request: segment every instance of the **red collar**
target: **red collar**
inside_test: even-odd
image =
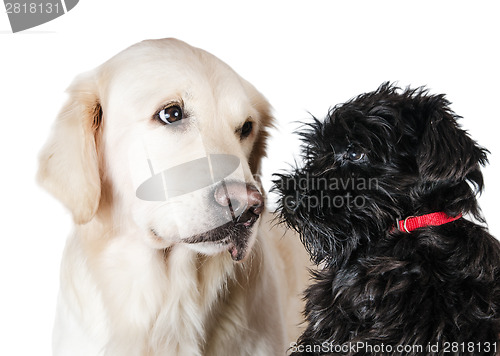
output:
[[[451,217],[443,212],[438,212],[419,216],[410,216],[403,220],[397,220],[397,227],[401,232],[405,232],[409,233],[419,228],[427,226],[436,226],[445,224],[456,220],[462,217],[462,213],[455,217]]]

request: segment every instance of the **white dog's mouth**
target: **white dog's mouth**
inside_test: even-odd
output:
[[[198,224],[194,219],[192,223],[179,223],[178,227],[184,229],[178,238],[171,242],[186,244],[198,252],[209,255],[229,250],[232,260],[241,262],[249,253],[254,241],[256,229],[253,228],[264,209],[264,199],[256,186],[241,181],[222,181],[210,192],[211,200],[208,204],[211,214]],[[150,226],[150,231],[155,240],[165,242],[169,241],[168,236],[164,230]]]
[[[214,254],[226,251],[230,253],[232,259],[237,262],[242,261],[248,254],[250,250],[253,230],[252,228],[260,216],[250,212],[243,213],[237,222],[229,222],[223,225],[201,234],[198,234],[181,240],[181,243],[188,244],[196,250],[202,253],[209,254]],[[149,229],[156,239],[163,240],[163,238],[154,228]]]
[[[260,216],[249,209],[233,221],[227,223],[202,234],[199,234],[182,240],[184,243],[193,244],[199,244],[201,249],[203,247],[220,249],[229,251],[231,258],[235,261],[242,261],[247,255],[250,250],[253,230],[252,228]]]

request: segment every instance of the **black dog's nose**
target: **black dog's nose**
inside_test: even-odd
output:
[[[229,207],[232,216],[236,218],[246,213],[251,213],[254,215],[259,216],[262,212],[264,208],[264,198],[255,186],[249,184],[238,182],[223,182],[214,190],[214,197],[217,204],[223,207]]]

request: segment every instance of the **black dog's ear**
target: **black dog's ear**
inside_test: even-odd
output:
[[[457,123],[458,116],[454,114],[449,107],[449,101],[445,99],[444,95],[421,97],[423,107],[420,107],[421,136],[417,153],[417,163],[420,175],[425,181],[437,181],[441,180],[462,181],[466,178],[475,181],[474,176],[480,175],[479,166],[487,163],[487,151],[479,146],[469,136],[466,131],[462,130]],[[482,178],[479,183],[479,189],[482,184]]]

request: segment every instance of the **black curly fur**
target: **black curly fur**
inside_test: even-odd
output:
[[[316,119],[302,133],[304,165],[287,174],[279,174],[274,187],[281,195],[278,208],[282,220],[298,232],[313,261],[321,266],[313,275],[314,283],[305,292],[307,328],[292,350],[294,355],[438,355],[451,354],[468,355],[495,354],[494,350],[499,351],[500,319],[500,243],[481,226],[462,218],[444,225],[420,228],[409,234],[394,229],[396,221],[406,217],[442,211],[453,217],[461,213],[483,221],[475,196],[484,189],[480,166],[487,163],[487,150],[480,147],[457,125],[458,116],[452,112],[444,95],[431,95],[423,88],[402,90],[385,82],[377,91],[361,95],[344,104],[332,107],[323,123]],[[330,204],[337,198],[345,204]],[[408,348],[399,352],[397,346]],[[352,348],[358,341],[360,348]]]

